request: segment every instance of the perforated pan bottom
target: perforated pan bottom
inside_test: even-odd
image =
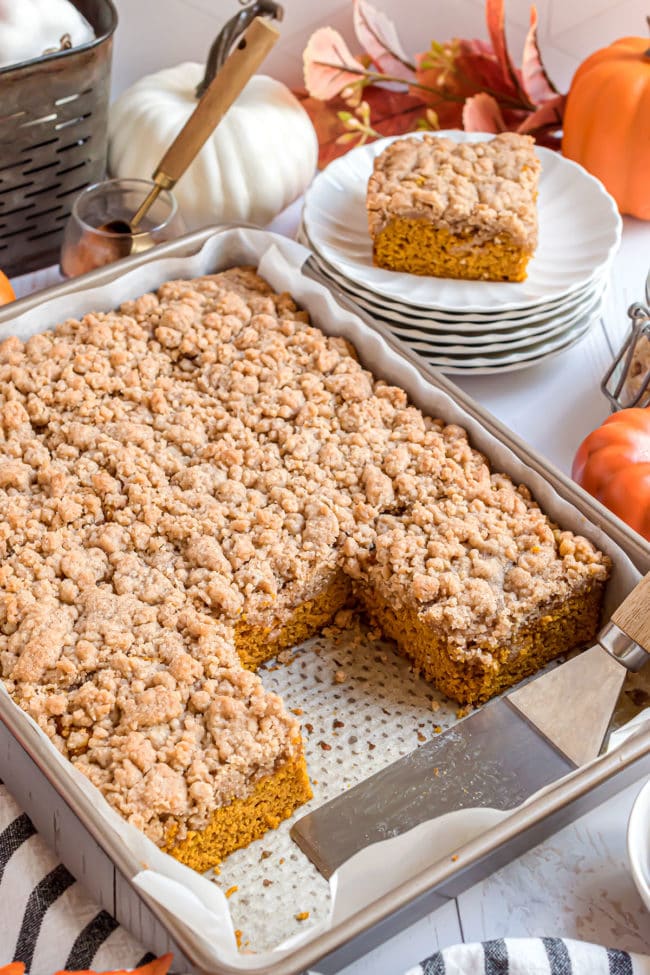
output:
[[[234,925],[241,932],[242,951],[260,951],[272,947],[326,916],[330,903],[329,885],[288,835],[293,821],[399,758],[456,723],[466,713],[413,673],[408,661],[397,653],[394,646],[352,614],[351,624],[345,628],[333,626],[284,657],[284,662],[273,661],[259,670],[265,687],[282,695],[286,705],[299,713],[314,798],[296,812],[295,816],[257,842],[229,856],[213,879],[224,892],[231,891],[229,904]],[[613,723],[617,727],[650,703],[647,680],[630,674]]]
[[[314,798],[296,812],[294,820],[354,785],[455,723],[459,706],[441,695],[413,673],[407,660],[397,654],[394,647],[353,616],[351,627],[328,627],[323,634],[288,654],[288,662],[273,661],[259,671],[265,687],[282,695],[286,705],[299,713]],[[288,836],[292,818],[254,844],[229,856],[214,880],[226,892],[237,886],[228,902],[236,929],[240,929],[243,949],[255,950],[273,947],[299,930],[301,924],[311,924],[325,916],[330,902],[329,885]]]

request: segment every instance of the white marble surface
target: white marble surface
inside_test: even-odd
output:
[[[630,877],[625,844],[627,818],[634,800],[643,785],[641,780],[441,908],[342,970],[338,975],[396,975],[438,949],[460,941],[471,942],[503,937],[557,936],[574,938],[641,953],[650,953],[650,918]]]
[[[632,786],[602,805],[599,809],[580,819],[462,895],[457,899],[464,940],[471,941],[494,937],[510,937],[552,934],[583,939],[641,953],[650,951],[650,918],[630,877],[626,849],[626,824],[630,809],[643,782]]]

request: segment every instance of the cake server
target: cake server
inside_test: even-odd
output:
[[[601,749],[627,672],[638,670],[650,659],[650,576],[649,572],[624,600],[598,635],[598,644],[492,702],[427,743],[297,821],[290,830],[292,838],[326,878],[363,847],[407,831],[422,822],[456,809],[480,806],[502,809],[513,809],[538,790],[597,757]]]

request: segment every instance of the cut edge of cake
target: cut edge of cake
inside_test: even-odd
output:
[[[412,661],[416,671],[449,698],[464,706],[478,706],[537,672],[563,653],[591,644],[598,629],[604,581],[588,580],[579,585],[568,599],[556,599],[543,606],[536,615],[512,631],[512,645],[482,646],[479,641],[466,652],[458,653],[439,626],[428,622],[426,611],[413,607],[397,610],[374,589],[369,586],[359,591],[361,602],[371,618],[385,635],[394,639],[400,652]]]
[[[183,840],[177,841],[178,824],[172,820],[167,831],[163,850],[185,865],[200,872],[217,867],[228,855],[262,837],[268,831],[276,828],[300,806],[313,797],[304,755],[301,744],[297,755],[283,763],[273,772],[258,779],[247,796],[232,799],[215,810],[206,826],[200,830],[190,830]]]

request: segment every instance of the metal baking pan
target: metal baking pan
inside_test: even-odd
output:
[[[440,860],[350,917],[270,964],[246,966],[248,971],[276,975],[290,975],[310,969],[325,973],[334,971],[457,894],[650,770],[650,727],[647,723],[615,750],[563,780],[495,826],[456,850],[455,858]],[[57,768],[50,760],[52,746],[37,728],[26,723],[19,709],[4,697],[0,699],[0,772],[12,793],[71,872],[85,884],[90,894],[147,946],[156,952],[173,951],[176,957],[173,969],[232,974],[242,969],[231,964],[206,965],[198,942],[178,919],[134,887],[131,880],[144,865],[99,827],[93,804],[85,794],[66,790],[57,776]],[[650,546],[516,437],[465,394],[364,315],[365,319],[400,357],[411,364],[429,384],[450,394],[481,426],[502,441],[530,469],[538,473],[593,524],[605,530],[642,573],[650,570]],[[18,301],[0,312],[0,330],[8,336],[14,317],[58,297],[109,283],[128,271],[168,257],[188,257],[196,253],[218,229],[207,228],[151,251]],[[319,279],[308,259],[302,273]],[[342,305],[347,303],[328,285]]]

